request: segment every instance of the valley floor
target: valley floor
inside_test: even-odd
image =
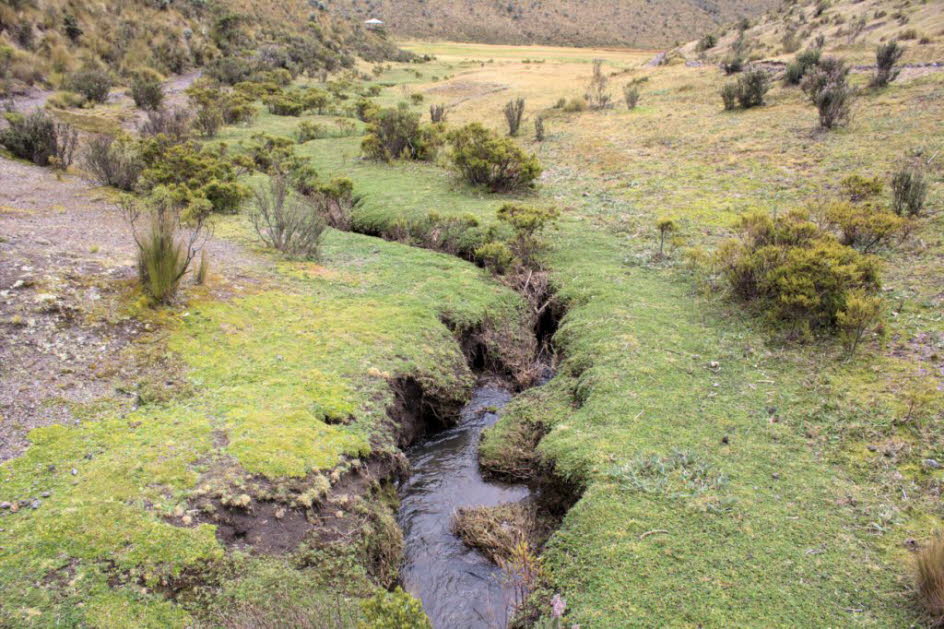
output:
[[[713,247],[729,234],[737,216],[755,208],[778,213],[837,193],[839,179],[852,172],[886,178],[907,151],[939,152],[944,130],[944,72],[907,76],[881,92],[863,94],[852,127],[829,135],[815,131],[816,114],[796,88],[774,87],[765,107],[738,113],[722,112],[717,67],[647,67],[650,53],[411,43],[438,58],[425,65],[394,65],[375,76],[385,105],[422,93],[424,104],[447,104],[449,125],[479,120],[500,129],[505,101],[526,97],[529,122],[544,112],[547,140],[519,139],[546,166],[540,188],[518,199],[562,209],[548,258],[552,286],[565,314],[554,338],[558,374],[548,385],[522,394],[484,438],[483,461],[514,457],[519,435],[540,424],[539,454],[558,474],[584,491],[543,552],[549,587],[567,600],[566,621],[586,628],[652,626],[907,626],[922,623],[911,589],[912,554],[940,527],[943,471],[923,462],[944,459],[940,394],[914,414],[906,403],[912,388],[944,382],[944,248],[940,212],[925,219],[907,244],[883,253],[889,313],[886,340],[874,339],[850,362],[831,341],[787,345],[755,318],[705,289],[685,261],[684,247]],[[383,548],[309,540],[293,552],[255,552],[253,539],[219,539],[216,527],[242,505],[301,513],[322,502],[318,523],[342,532],[344,518],[367,522],[379,539],[390,529],[389,492],[370,466],[397,458],[397,434],[388,417],[398,383],[410,377],[445,404],[461,403],[474,379],[460,345],[470,331],[496,325],[514,338],[526,307],[521,298],[477,267],[453,257],[360,235],[330,231],[321,264],[285,262],[256,247],[244,217],[228,217],[218,225],[209,286],[189,288],[186,307],[152,313],[135,302],[128,243],[102,192],[3,160],[0,168],[43,179],[36,192],[0,192],[3,268],[4,307],[2,408],[5,463],[0,468],[0,500],[14,503],[0,515],[0,624],[154,626],[221,623],[214,612],[279,597],[354,614],[355,599],[392,582]],[[359,137],[317,139],[296,147],[324,177],[349,176],[365,198],[355,222],[376,230],[433,211],[491,222],[505,198],[468,188],[440,164],[376,164],[359,159]],[[573,113],[551,108],[559,99],[582,95],[598,55],[616,94],[629,79],[645,77],[639,108]],[[60,355],[47,346],[32,381],[23,375],[37,342],[63,332],[95,341],[96,355]],[[218,140],[235,146],[260,130],[291,137],[299,119],[262,114],[251,128],[227,127]],[[666,215],[681,226],[666,258],[656,257],[655,220]],[[351,478],[367,479],[367,499],[332,490]],[[940,170],[933,171],[929,207],[941,208]],[[192,579],[209,565],[214,566],[213,587],[193,587]],[[82,393],[76,373],[96,374],[97,390]],[[46,188],[69,191],[61,204],[39,197]],[[62,272],[35,252],[70,260]],[[74,238],[75,224],[85,225],[87,238]]]

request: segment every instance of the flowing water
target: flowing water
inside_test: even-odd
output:
[[[466,629],[504,626],[512,599],[511,589],[502,582],[500,570],[479,552],[465,546],[450,530],[452,515],[457,508],[464,506],[493,505],[521,500],[531,495],[528,487],[484,481],[479,470],[477,452],[481,431],[498,420],[497,411],[511,400],[512,394],[495,384],[483,384],[474,391],[471,401],[462,409],[459,423],[454,427],[434,435],[411,448],[407,453],[412,465],[412,475],[400,488],[401,504],[398,517],[405,539],[405,561],[400,573],[404,588],[421,599],[435,629]]]

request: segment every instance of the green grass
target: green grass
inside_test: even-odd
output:
[[[393,438],[384,421],[392,396],[387,379],[410,375],[446,399],[462,398],[472,386],[472,378],[453,333],[440,322],[447,318],[458,331],[482,325],[486,318],[515,322],[522,306],[517,295],[493,282],[485,272],[451,257],[355,235],[330,232],[323,266],[306,263],[282,263],[284,287],[222,302],[192,301],[172,326],[167,346],[187,363],[195,394],[163,405],[148,405],[126,416],[111,416],[76,427],[53,426],[32,431],[27,454],[0,467],[0,497],[30,500],[50,491],[38,509],[25,508],[4,518],[0,538],[0,587],[4,592],[1,619],[18,626],[87,623],[93,626],[185,626],[188,615],[159,594],[160,583],[219,562],[224,554],[211,525],[181,528],[164,519],[183,507],[216,461],[231,461],[242,474],[278,479],[334,469],[346,457],[364,457],[375,447],[393,448]],[[49,576],[71,564],[63,583]],[[350,416],[356,420],[348,424],[327,423]],[[110,589],[109,578],[127,584]]]

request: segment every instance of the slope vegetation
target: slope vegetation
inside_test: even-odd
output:
[[[490,0],[461,0],[446,2],[426,2],[422,0],[370,0],[366,3],[355,0],[331,0],[328,4],[332,12],[361,19],[377,18],[385,21],[391,32],[399,36],[493,43],[568,45],[572,46],[611,45],[650,48],[663,48],[691,38],[708,26],[725,23],[743,16],[752,16],[776,5],[774,1],[727,0],[703,2],[696,0],[667,0],[658,2],[602,0],[533,0],[517,2]]]

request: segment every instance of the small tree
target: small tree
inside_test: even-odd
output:
[[[604,73],[602,67],[603,60],[597,59],[593,61],[593,72],[591,80],[586,91],[585,98],[591,109],[603,109],[610,106],[611,97],[608,91],[608,78]]]
[[[837,325],[839,329],[841,338],[845,344],[849,358],[853,357],[860,343],[866,332],[880,321],[882,312],[882,303],[879,297],[870,295],[862,290],[852,290],[846,297],[845,308],[837,312]]]
[[[895,68],[895,64],[900,60],[906,49],[901,46],[894,40],[885,44],[879,45],[876,51],[876,71],[870,83],[872,87],[880,88],[895,80],[901,71]]]
[[[892,209],[898,216],[917,216],[921,214],[926,200],[927,190],[927,183],[921,170],[913,167],[904,167],[894,175],[892,182],[892,190],[893,194]]]
[[[130,197],[123,198],[121,205],[125,219],[130,226],[138,251],[138,274],[143,289],[155,305],[170,303],[176,294],[180,281],[188,270],[197,253],[201,251],[212,232],[207,220],[213,208],[207,199],[191,197],[183,188],[157,187],[143,203]]]
[[[282,252],[291,257],[313,260],[318,258],[322,235],[325,229],[325,224],[314,205],[304,197],[293,193],[286,177],[279,175],[270,177],[268,184],[258,186],[253,189],[254,203],[250,212],[250,218],[255,230],[260,238],[265,244]]]
[[[659,249],[658,256],[661,258],[664,254],[664,243],[667,235],[670,234],[676,230],[676,225],[673,219],[669,218],[661,218],[657,220],[656,226],[659,232]]]
[[[545,247],[541,235],[546,229],[553,227],[560,212],[555,208],[543,208],[512,203],[508,203],[501,206],[497,213],[498,220],[510,226],[514,232],[514,236],[509,245],[512,252],[526,267],[534,269],[538,267],[536,256]]]
[[[140,151],[136,143],[126,136],[94,135],[87,141],[82,157],[82,164],[94,181],[103,186],[110,186],[129,192],[135,189],[144,166]]]
[[[513,137],[517,136],[523,119],[525,107],[525,100],[522,98],[518,98],[507,103],[504,108],[504,113],[509,130],[508,135]]]
[[[717,44],[717,37],[713,34],[708,33],[704,35],[699,41],[696,46],[696,52],[703,52],[712,48]]]

